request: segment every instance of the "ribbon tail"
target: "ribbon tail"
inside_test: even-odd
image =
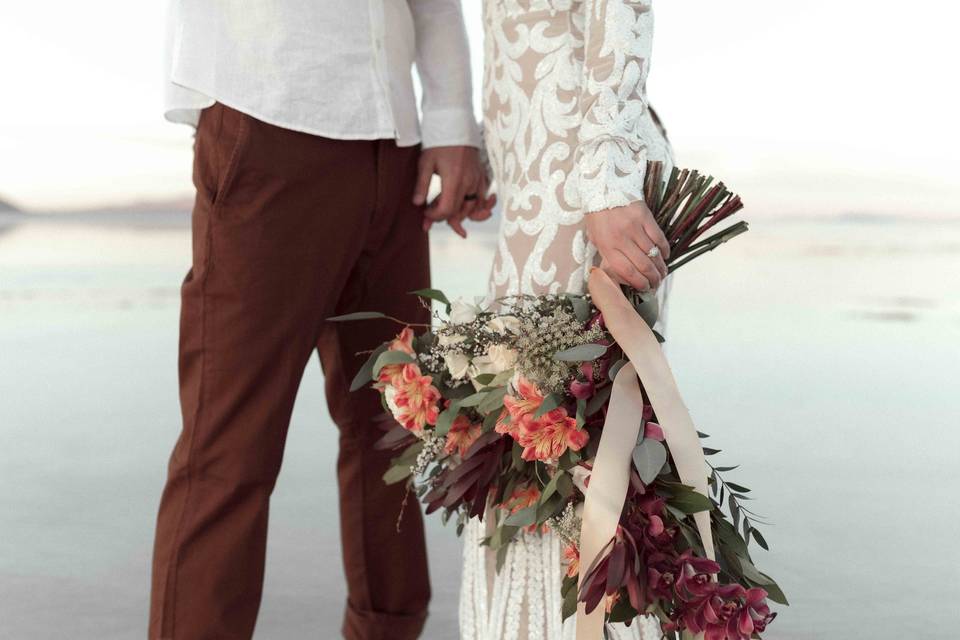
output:
[[[592,269],[589,280],[589,289],[594,303],[602,313],[607,328],[634,366],[663,430],[675,467],[682,482],[708,497],[708,478],[707,465],[694,423],[683,401],[669,365],[657,339],[645,321],[640,318],[619,287],[601,269]],[[716,559],[708,510],[693,515],[708,559]]]
[[[638,379],[631,364],[627,363],[615,379],[606,417],[586,494],[581,528],[580,551],[582,561],[578,589],[582,585],[589,563],[593,561],[616,533],[628,488],[632,452],[637,442],[641,422],[638,418],[643,412],[643,398]],[[583,601],[578,603],[576,623],[576,640],[602,640],[605,607],[602,601],[587,615]]]
[[[602,270],[594,269],[590,274],[589,289],[594,303],[603,315],[606,326],[630,361],[617,375],[585,498],[580,545],[581,567],[588,567],[615,534],[628,489],[631,457],[639,432],[643,404],[638,375],[655,411],[669,448],[674,466],[682,482],[707,497],[707,465],[695,426],[681,397],[672,373],[655,335],[626,299],[621,290]],[[602,602],[588,615],[581,601],[576,614],[576,640],[602,640],[605,609]],[[715,555],[709,511],[693,514],[707,558],[715,559]],[[586,571],[581,571],[581,585]]]

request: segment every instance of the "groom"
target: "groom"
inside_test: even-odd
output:
[[[391,337],[396,327],[377,322],[342,325],[324,322],[326,317],[358,310],[378,310],[409,321],[429,321],[428,313],[409,292],[429,285],[427,229],[433,221],[444,220],[459,229],[463,218],[485,219],[491,207],[477,153],[478,131],[472,114],[468,56],[459,0],[358,1],[266,0],[173,3],[167,118],[196,125],[192,267],[182,286],[179,369],[183,429],[171,456],[156,529],[149,636],[153,640],[238,640],[252,637],[262,590],[269,500],[281,463],[288,422],[305,365],[316,349],[324,371],[329,409],[339,429],[340,527],[348,598],[341,632],[348,640],[413,639],[421,633],[430,596],[422,521],[418,509],[407,509],[398,529],[396,520],[405,489],[381,482],[390,454],[374,450],[381,408],[375,393],[349,393],[349,384],[364,357],[356,354]],[[423,86],[422,127],[418,122],[410,71],[414,60]],[[435,173],[443,185],[436,203],[425,206],[427,186]]]

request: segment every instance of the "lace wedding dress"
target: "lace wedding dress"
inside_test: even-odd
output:
[[[652,42],[653,14],[650,0],[484,0],[485,51],[484,96],[485,141],[504,212],[491,279],[490,300],[509,295],[584,291],[589,268],[597,261],[596,250],[587,241],[583,220],[585,214],[641,200],[645,161],[651,159],[672,162],[670,147],[647,104],[645,88]],[[494,554],[481,545],[493,513],[482,521],[472,520],[465,529],[460,616],[461,640],[571,640],[575,635],[574,619],[562,623],[560,587],[564,571],[559,540],[553,535],[523,534],[512,546],[498,574]],[[608,636],[615,640],[648,640],[661,638],[658,624],[643,618],[628,626],[614,625]]]

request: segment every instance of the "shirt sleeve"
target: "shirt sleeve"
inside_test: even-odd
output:
[[[647,107],[645,87],[652,44],[653,21],[651,0],[585,0],[584,47],[584,61],[581,82],[581,118],[576,159],[582,209],[589,213],[642,201],[647,152],[641,120]]]
[[[459,0],[408,0],[415,26],[416,50],[416,65],[422,88],[422,143],[424,148],[443,146],[480,146],[480,135],[472,104],[471,67],[468,42]]]

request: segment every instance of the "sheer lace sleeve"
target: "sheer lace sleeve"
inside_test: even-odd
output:
[[[584,59],[580,93],[581,124],[578,137],[577,164],[581,201],[584,212],[594,212],[642,200],[647,146],[641,121],[647,107],[645,87],[652,44],[653,18],[651,0],[585,0]]]

